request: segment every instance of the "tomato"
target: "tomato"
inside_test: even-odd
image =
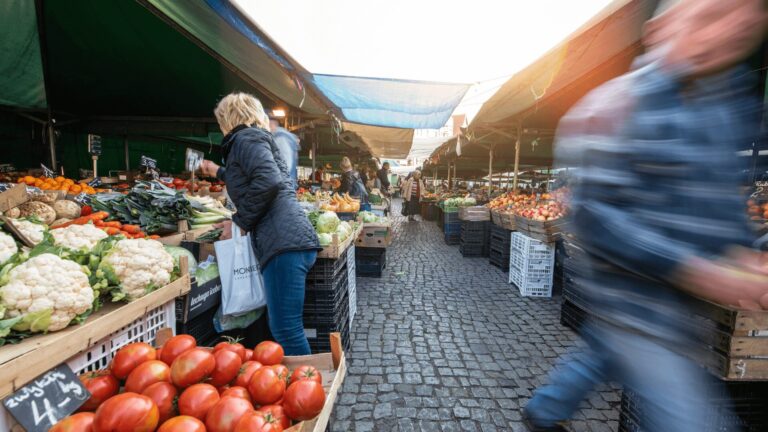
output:
[[[248,388],[247,387],[254,372],[262,367],[261,363],[254,361],[246,361],[241,367],[235,380],[234,385]]]
[[[224,397],[214,406],[209,411],[205,419],[206,427],[208,432],[231,432],[242,416],[249,412],[255,411],[251,403],[241,398],[231,397]]]
[[[226,341],[221,342],[214,346],[214,352],[217,352],[221,350],[226,350],[231,351],[235,353],[240,357],[243,362],[247,361],[245,354],[245,347],[241,344],[239,342],[240,339],[236,339],[228,337],[226,337]]]
[[[76,413],[61,420],[52,427],[49,432],[93,432],[93,425],[95,414],[90,412],[82,412],[80,413]]]
[[[254,348],[253,359],[265,365],[274,365],[282,362],[284,355],[284,351],[281,345],[275,342],[269,341],[265,341],[260,343]]]
[[[302,380],[308,380],[315,381],[320,384],[322,384],[322,377],[320,373],[316,368],[312,366],[304,365],[294,370],[294,371],[290,378],[290,384]]]
[[[194,348],[197,347],[196,340],[191,335],[178,335],[169,339],[164,345],[162,349],[162,355],[157,357],[168,365],[172,365],[173,361],[181,354]]]
[[[119,381],[113,376],[109,370],[100,370],[98,371],[85,373],[79,376],[80,380],[91,396],[79,409],[79,411],[95,411],[102,402],[117,394],[119,390]]]
[[[147,361],[156,360],[156,352],[154,348],[146,343],[139,342],[129,344],[118,350],[112,362],[111,372],[117,379],[122,380],[128,377],[131,371],[139,365]]]
[[[211,375],[209,383],[218,387],[229,383],[236,378],[242,365],[242,359],[237,353],[227,350],[221,350],[214,353],[215,365],[215,369]]]
[[[292,419],[298,421],[302,421],[311,419],[317,416],[321,411],[325,402],[325,393],[322,385],[314,381],[308,380],[301,380],[290,385],[286,391],[283,401],[283,405],[286,415]]]
[[[174,178],[173,183],[175,185],[184,185],[186,183],[185,180],[180,179],[178,178]]]
[[[80,216],[87,216],[92,214],[93,212],[92,207],[89,205],[84,205],[81,209],[81,210]]]
[[[247,361],[251,361],[253,356],[253,350],[249,349],[245,349],[245,353],[244,362]]]
[[[178,391],[170,382],[157,382],[146,387],[142,394],[152,399],[158,407],[159,413],[159,422],[163,423],[170,418],[176,415],[176,399],[178,396]]]
[[[182,388],[189,387],[190,385],[201,382],[209,376],[216,366],[214,356],[210,351],[199,348],[194,348],[179,355],[173,362],[170,369],[171,380],[175,386]]]
[[[220,399],[219,394],[215,387],[208,384],[195,384],[183,391],[179,397],[177,404],[179,413],[183,415],[191,416],[204,421],[207,413]]]
[[[156,348],[156,359],[161,360],[162,360],[162,347],[158,348]]]
[[[183,416],[174,417],[163,423],[161,427],[156,432],[207,432],[204,423],[196,418],[189,416]]]
[[[149,397],[134,393],[126,392],[115,396],[102,403],[96,412],[94,422],[94,432],[108,431],[113,432],[151,432],[155,430],[159,422],[159,409]]]
[[[280,378],[275,370],[269,367],[262,367],[254,373],[248,385],[248,389],[254,402],[259,405],[265,405],[274,404],[282,398],[286,388],[286,384],[285,380]]]
[[[286,365],[280,364],[269,366],[277,373],[279,377],[285,381],[287,386],[291,375],[289,370]]]
[[[285,413],[283,406],[279,405],[267,405],[259,408],[257,411],[269,414],[280,424],[283,429],[288,429],[291,425],[291,420]]]
[[[222,398],[226,396],[237,397],[242,398],[252,403],[252,399],[247,389],[243,387],[238,386],[234,386],[229,388],[220,394]]]
[[[284,428],[271,415],[256,411],[245,414],[236,425],[233,432],[282,432]]]
[[[137,393],[141,393],[148,387],[153,384],[160,382],[170,382],[170,369],[168,365],[159,360],[153,360],[142,363],[138,366],[129,374],[125,384],[125,391]]]

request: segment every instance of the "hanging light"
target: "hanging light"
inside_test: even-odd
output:
[[[282,118],[286,117],[286,110],[282,108],[276,108],[272,110],[272,116],[278,118]]]

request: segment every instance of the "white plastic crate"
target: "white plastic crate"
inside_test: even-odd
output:
[[[118,350],[129,343],[138,342],[147,342],[153,345],[158,330],[165,328],[170,328],[175,332],[175,300],[171,300],[165,304],[150,310],[147,314],[126,326],[96,342],[90,349],[79,354],[67,361],[69,365],[76,374],[106,368]]]
[[[518,232],[511,233],[510,256],[509,283],[516,285],[523,296],[542,297],[551,297],[555,262],[555,249],[554,245],[530,238]]]
[[[356,286],[356,262],[355,247],[353,244],[349,249],[347,253],[348,285],[349,307],[349,327],[351,332],[353,320],[357,309]]]

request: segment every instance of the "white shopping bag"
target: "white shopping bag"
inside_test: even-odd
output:
[[[219,263],[220,276],[222,284],[222,315],[241,315],[262,307],[266,305],[263,279],[258,261],[251,245],[250,234],[242,235],[239,227],[232,223],[232,239],[218,241],[214,243],[217,259]]]

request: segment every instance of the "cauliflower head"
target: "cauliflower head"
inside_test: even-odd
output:
[[[67,227],[55,229],[51,230],[55,245],[64,247],[75,250],[89,251],[95,247],[98,242],[108,236],[104,231],[90,224],[83,225],[71,225]]]
[[[26,220],[20,219],[13,221],[13,225],[26,237],[33,243],[37,244],[41,243],[44,239],[47,228],[44,224],[37,223]]]
[[[5,310],[5,318],[23,318],[14,326],[15,330],[36,332],[61,330],[69,325],[76,317],[89,311],[94,301],[94,292],[89,283],[89,279],[82,267],[75,262],[64,260],[55,255],[46,253],[34,257],[11,269],[1,283],[5,282],[0,287],[0,303]]]
[[[9,235],[0,231],[0,266],[7,261],[15,254],[18,252],[18,248],[13,238]]]
[[[108,286],[117,287],[111,290],[113,302],[125,299],[132,301],[148,293],[169,283],[174,269],[174,259],[164,248],[163,244],[155,240],[143,239],[127,239],[118,241],[111,250],[101,262],[97,271],[97,277],[104,278]],[[103,285],[100,281],[99,286]]]

